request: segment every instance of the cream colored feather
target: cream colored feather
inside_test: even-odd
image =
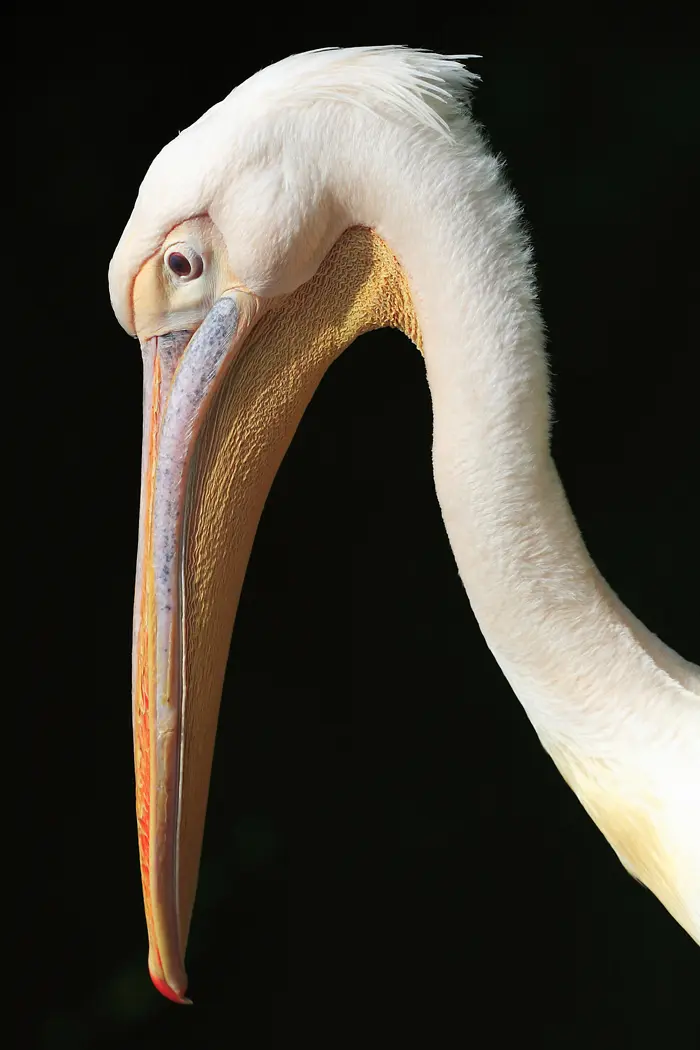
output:
[[[434,411],[434,469],[437,494],[457,566],[484,636],[549,754],[627,868],[653,890],[684,928],[700,943],[700,670],[667,648],[630,614],[602,579],[586,551],[549,452],[548,374],[528,244],[519,225],[519,207],[469,113],[466,96],[473,77],[456,59],[402,48],[354,48],[297,55],[256,74],[163,149],[149,170],[110,269],[111,298],[121,323],[133,333],[131,293],[136,272],[178,222],[207,212],[222,235],[232,269],[251,292],[264,297],[289,293],[311,277],[347,227],[371,227],[390,246],[407,276],[420,326]]]

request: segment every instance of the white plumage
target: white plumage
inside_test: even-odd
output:
[[[311,277],[347,227],[369,226],[391,247],[407,276],[421,329],[434,413],[434,469],[437,494],[456,563],[485,638],[549,754],[629,870],[651,888],[688,932],[700,943],[700,669],[666,647],[631,615],[603,581],[587,553],[549,453],[548,376],[528,245],[519,226],[519,209],[465,104],[473,76],[454,58],[392,47],[317,51],[287,59],[253,76],[162,150],[149,169],[110,268],[111,299],[121,324],[134,334],[133,284],[140,267],[161,249],[171,228],[197,215],[208,214],[222,237],[231,270],[247,292],[262,299],[289,293]],[[212,303],[204,293],[194,300],[191,285],[186,300],[174,289],[162,319],[163,331],[205,316]]]

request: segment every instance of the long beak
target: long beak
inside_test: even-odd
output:
[[[372,231],[353,227],[338,240],[313,278],[288,295],[264,301],[245,291],[229,291],[215,304],[196,332],[153,337],[144,346],[145,383],[142,497],[134,627],[134,724],[139,840],[144,899],[149,937],[149,968],[156,987],[167,997],[183,1003],[187,980],[183,962],[196,888],[219,704],[238,599],[261,512],[276,473],[306,407],[329,364],[362,332],[390,323],[399,324],[420,346],[420,332],[411,307],[410,292],[393,254]]]
[[[196,461],[200,458],[200,442],[212,405],[216,404],[255,314],[255,300],[245,293],[231,292],[217,301],[197,331],[155,336],[144,343],[144,428],[140,525],[134,619],[133,678],[133,715],[138,833],[144,901],[149,939],[149,969],[154,984],[166,997],[183,1003],[187,982],[183,959],[196,883],[221,682],[213,681],[217,669],[197,667],[197,682],[187,673],[188,647],[184,629],[187,579],[193,559],[188,524],[198,502]],[[200,723],[199,732],[185,732],[192,719]]]

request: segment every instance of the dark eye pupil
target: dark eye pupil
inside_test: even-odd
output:
[[[172,252],[168,258],[168,264],[173,273],[179,276],[189,276],[192,268],[190,263],[186,256],[177,252]]]

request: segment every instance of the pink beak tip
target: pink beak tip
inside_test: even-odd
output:
[[[168,984],[164,978],[157,975],[149,968],[149,973],[152,981],[157,990],[166,998],[176,1003],[183,1005],[192,1005],[192,1001],[184,996],[185,988],[180,991],[174,989]]]

